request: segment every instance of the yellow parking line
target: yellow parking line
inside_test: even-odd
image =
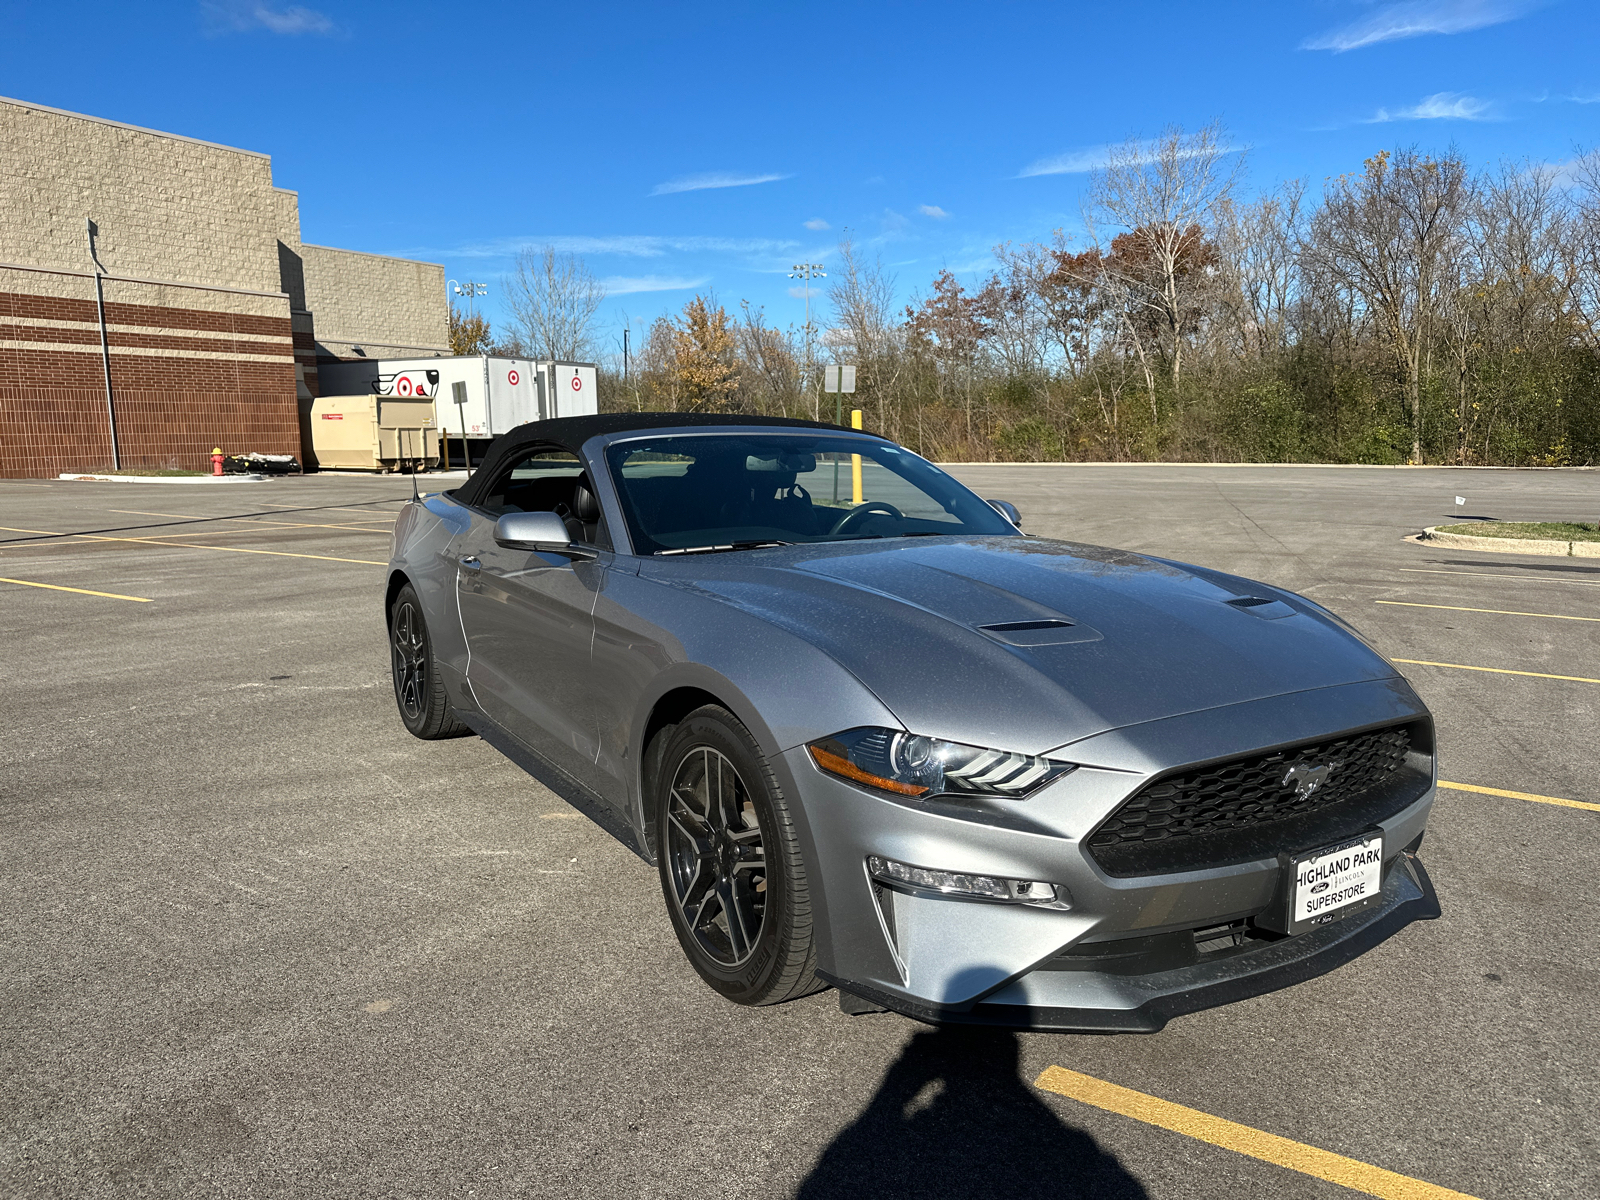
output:
[[[0,583],[5,583],[68,592],[135,602],[148,603],[153,602],[150,598],[146,598],[45,583],[0,577]]]
[[[1377,604],[1396,606],[1402,606],[1503,615],[1515,615],[1554,619],[1564,619],[1600,623],[1600,617],[1589,617],[1559,614],[1540,613],[1511,610],[1495,610],[1470,607],[1378,600]]]
[[[1035,1081],[1036,1087],[1127,1117],[1386,1200],[1475,1200],[1463,1193],[1380,1168],[1056,1066],[1050,1066]]]
[[[257,516],[197,516],[189,514],[161,513],[137,510],[106,510],[125,515],[149,515],[199,521],[224,521],[260,525],[264,527],[307,528],[330,529],[389,534],[393,529],[373,529],[362,524],[352,523],[338,523],[334,524],[279,521]],[[377,514],[373,520],[384,520],[385,514]],[[175,534],[165,534],[161,536],[180,536]]]
[[[1600,804],[1508,790],[1450,782],[1439,780],[1438,787],[1553,805],[1600,812]]]
[[[1531,677],[1570,681],[1594,683],[1600,684],[1600,679],[1594,678],[1535,672],[1421,660],[1413,660],[1393,657],[1392,662],[1413,665],[1420,665]]]
[[[146,538],[115,537],[90,534],[65,534],[46,531],[0,527],[5,531],[20,532],[55,537],[80,537],[99,542],[127,543],[224,552],[229,552],[341,562],[363,565],[387,566],[386,562],[374,560],[359,560],[334,556],[242,548],[202,545]]]

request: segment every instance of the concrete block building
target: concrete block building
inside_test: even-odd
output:
[[[213,445],[231,452],[293,453],[302,458],[298,401],[318,395],[318,363],[364,358],[448,355],[448,307],[443,266],[302,243],[296,192],[273,186],[269,156],[0,97],[0,477],[27,477],[122,466],[206,467]]]

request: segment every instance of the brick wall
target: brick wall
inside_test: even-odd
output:
[[[105,282],[107,335],[118,440],[123,467],[174,466],[206,470],[213,445],[231,452],[301,453],[296,400],[294,350],[287,298],[155,286],[111,279]],[[0,269],[0,477],[27,477],[107,468],[112,456],[99,328],[92,277]],[[192,307],[172,306],[173,293],[184,293]]]

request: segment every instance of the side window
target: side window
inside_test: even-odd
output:
[[[573,539],[610,549],[610,542],[583,463],[571,451],[556,447],[533,447],[497,475],[477,507],[493,516],[519,512],[555,512],[563,518]]]
[[[479,507],[496,516],[511,512],[557,511],[557,505],[564,503],[570,507],[574,489],[583,471],[581,463],[571,451],[555,448],[534,448],[515,461],[498,475],[484,496]]]

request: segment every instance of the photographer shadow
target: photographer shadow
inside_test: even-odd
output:
[[[1067,1125],[1040,1100],[1028,1082],[1018,1077],[1019,1043],[1013,1032],[977,1027],[941,1027],[916,1034],[890,1069],[866,1110],[829,1145],[796,1193],[797,1200],[914,1198],[918,1200],[972,1200],[1037,1196],[1078,1200],[1149,1200],[1145,1188],[1087,1134]]]

